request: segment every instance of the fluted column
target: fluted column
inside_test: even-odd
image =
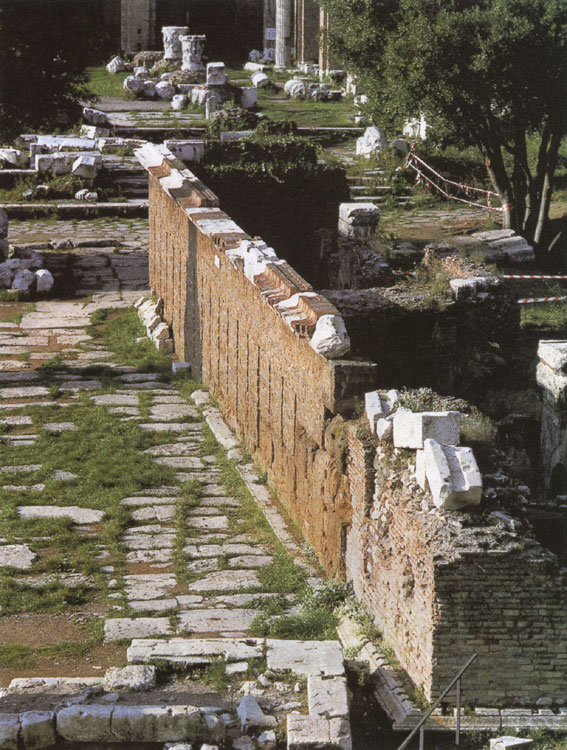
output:
[[[293,0],[276,0],[276,39],[275,62],[276,66],[285,67],[290,67],[291,63],[292,23],[292,4]]]

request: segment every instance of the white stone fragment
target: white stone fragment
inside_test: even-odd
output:
[[[144,93],[144,81],[143,81],[135,76],[128,76],[124,79],[123,86],[124,91],[134,94],[134,95]]]
[[[177,94],[172,97],[171,104],[171,108],[176,111],[183,110],[187,105],[189,100],[187,96],[183,94]]]
[[[393,434],[394,446],[398,448],[420,449],[424,448],[424,441],[429,438],[436,440],[441,443],[453,445],[458,445],[460,436],[461,419],[462,415],[457,411],[435,412],[413,412],[404,408],[398,408],[394,415],[393,424]]]
[[[18,515],[22,518],[69,518],[74,524],[92,524],[101,522],[105,515],[103,511],[82,508],[75,506],[61,506],[40,505],[36,506],[18,506]]]
[[[237,714],[240,720],[242,731],[246,730],[250,728],[261,727],[275,727],[277,722],[274,717],[264,714],[255,697],[251,695],[245,695],[238,701],[237,710]]]
[[[20,169],[28,167],[28,157],[24,152],[19,149],[11,148],[0,148],[0,161],[9,166],[7,167]]]
[[[128,67],[124,61],[118,56],[116,56],[106,65],[106,69],[109,73],[114,74],[125,71]]]
[[[12,567],[21,570],[26,570],[31,568],[33,563],[38,557],[27,545],[18,544],[8,545],[0,546],[0,567]]]
[[[348,354],[350,350],[350,342],[343,319],[339,316],[335,315],[323,315],[317,321],[316,327],[310,342],[311,347],[318,353],[328,358],[337,358],[342,357]]]
[[[267,667],[274,671],[290,671],[295,674],[307,676],[314,674],[320,674],[330,676],[339,676],[344,675],[344,669],[342,649],[338,641],[307,641],[279,640],[267,639]]]
[[[345,677],[324,678],[319,675],[309,675],[307,684],[308,696],[308,706],[310,715],[328,718],[347,718],[349,713],[347,686]]]
[[[369,158],[378,154],[384,151],[388,148],[388,142],[383,133],[380,129],[372,125],[371,127],[367,128],[363,136],[357,139],[356,146],[356,155],[361,156],[365,158]]]
[[[36,285],[36,289],[38,293],[45,293],[49,292],[53,288],[54,282],[53,276],[49,270],[45,269],[40,269],[35,272]]]
[[[76,176],[87,179],[95,179],[98,172],[97,161],[95,156],[86,154],[78,157],[73,163],[71,172]]]
[[[20,727],[20,716],[16,713],[0,713],[0,746],[1,750],[17,750],[18,744],[18,735]]]
[[[116,708],[112,705],[73,705],[59,710],[56,715],[56,725],[57,733],[65,740],[76,742],[106,742],[115,741],[110,725],[112,713]]]
[[[106,691],[126,690],[146,690],[155,686],[156,682],[156,667],[149,665],[130,665],[121,668],[117,667],[112,667],[107,670],[104,677],[103,686]]]
[[[523,749],[534,743],[532,739],[513,736],[500,736],[500,737],[489,739],[489,746],[490,750],[523,750]]]
[[[258,100],[258,95],[256,87],[243,87],[241,91],[241,99],[240,104],[243,109],[251,109],[257,106]]]
[[[253,85],[256,89],[259,88],[264,88],[270,84],[270,79],[265,73],[260,71],[257,71],[252,73],[251,77],[251,81]]]
[[[226,84],[225,64],[221,62],[212,62],[207,64],[206,71],[206,81],[208,86],[222,85]]]
[[[262,750],[275,750],[276,746],[276,733],[272,730],[268,730],[263,732],[258,736],[257,741],[258,747]]]
[[[478,468],[472,449],[467,447],[457,447],[453,445],[443,445],[434,439],[425,439],[423,457],[425,465],[425,475],[433,497],[434,504],[441,510],[457,510],[468,506],[479,505],[482,495],[482,477]]]

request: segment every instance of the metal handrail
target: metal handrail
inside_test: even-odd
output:
[[[423,748],[423,726],[427,720],[443,699],[450,691],[457,682],[457,716],[456,739],[456,745],[459,745],[460,727],[460,705],[461,701],[460,680],[463,675],[472,664],[478,656],[475,652],[431,707],[428,712],[424,715],[416,726],[396,750],[404,750],[415,734],[420,730],[420,750]]]

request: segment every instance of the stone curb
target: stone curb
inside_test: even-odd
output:
[[[22,747],[37,750],[55,745],[58,739],[74,742],[145,742],[194,741],[215,742],[224,741],[225,727],[223,720],[212,711],[184,705],[114,705],[106,703],[85,704],[67,705],[51,711],[27,711],[20,713],[0,713],[0,749],[5,750],[17,750]]]
[[[278,508],[277,503],[272,497],[267,486],[261,482],[257,471],[252,463],[243,464],[234,459],[237,470],[276,536],[290,554],[295,564],[308,574],[310,586],[315,586],[322,582],[323,578],[311,564],[307,562],[299,544],[295,540],[289,525],[282,511]],[[241,443],[227,425],[220,410],[214,407],[207,407],[204,411],[207,423],[215,438],[227,451],[233,450]],[[200,395],[205,391],[199,391]]]

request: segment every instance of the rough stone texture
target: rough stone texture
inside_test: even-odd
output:
[[[73,705],[58,711],[56,717],[56,726],[57,732],[63,739],[74,742],[110,742],[115,740],[111,730],[111,717],[115,707],[111,705]]]
[[[171,625],[168,618],[146,618],[133,619],[125,618],[115,618],[105,620],[104,627],[104,637],[106,641],[120,640],[124,638],[137,638],[155,635],[171,634],[172,630]]]
[[[275,671],[291,671],[295,674],[306,675],[316,675],[339,676],[344,674],[342,649],[338,641],[284,641],[267,639],[267,660],[268,668]]]
[[[265,727],[272,727],[276,725],[276,720],[273,716],[265,715],[255,697],[251,695],[246,695],[239,700],[237,707],[237,714],[240,720],[242,730],[244,731],[250,728]]]
[[[20,713],[20,718],[21,730],[20,734],[23,745],[26,750],[40,750],[51,747],[56,744],[55,721],[55,713],[52,711],[38,711],[32,710]]]
[[[308,694],[308,707],[310,715],[328,718],[348,718],[349,711],[346,678],[342,677],[334,677],[330,679],[326,679],[318,675],[309,675],[307,684]]]
[[[237,640],[229,639],[197,639],[173,638],[168,640],[135,639],[127,650],[128,663],[150,663],[154,661],[164,661],[185,664],[202,664],[221,657],[227,662],[240,662],[246,660],[263,658],[263,641],[252,639]]]
[[[261,586],[256,573],[251,570],[241,571],[237,570],[235,571],[223,571],[216,573],[211,573],[205,576],[201,579],[192,583],[188,584],[188,589],[192,591],[222,590],[245,589]]]
[[[325,719],[293,714],[289,714],[287,718],[287,744],[288,750],[306,750],[310,748],[333,747],[345,750],[351,750],[352,744],[348,723],[341,719]]]
[[[156,683],[156,671],[155,667],[147,665],[129,665],[121,668],[117,667],[113,667],[107,670],[104,677],[103,684],[104,689],[110,692],[117,690],[145,690],[154,687]]]
[[[0,714],[0,747],[3,750],[17,750],[18,744],[18,734],[20,725],[19,714],[14,714],[6,713],[4,714]]]
[[[16,544],[14,545],[8,545],[0,546],[0,567],[12,567],[21,570],[26,570],[31,568],[34,561],[37,559],[37,555],[29,549],[28,545]]]
[[[501,736],[496,738],[491,738],[489,741],[489,746],[490,750],[521,750],[534,743],[532,739],[513,736]]]
[[[458,445],[460,436],[461,413],[456,411],[440,412],[428,412],[416,413],[400,407],[394,414],[393,425],[393,436],[394,446],[400,448],[421,449],[424,445],[424,441],[430,438],[442,443],[452,445]]]
[[[74,524],[92,524],[101,522],[105,515],[103,511],[93,510],[72,506],[61,507],[55,506],[18,506],[18,515],[22,518],[69,518]]]
[[[427,483],[432,493],[435,505],[442,510],[455,510],[468,506],[479,505],[482,495],[482,478],[471,448],[443,445],[434,440],[428,439],[424,441],[423,460],[423,468]]]
[[[259,610],[249,609],[207,609],[179,612],[179,622],[182,628],[197,633],[204,633],[245,634],[256,616],[260,614]]]

